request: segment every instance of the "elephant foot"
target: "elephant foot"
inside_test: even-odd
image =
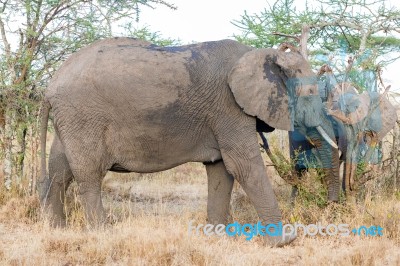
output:
[[[44,217],[43,215],[44,220],[48,221],[50,226],[54,228],[64,228],[68,225],[67,224],[65,217],[63,217],[49,213],[44,212]]]
[[[293,233],[289,235],[284,234],[280,236],[267,236],[264,238],[265,244],[271,247],[282,247],[289,244],[296,239],[296,235]]]
[[[337,194],[333,195],[328,195],[328,203],[338,203],[339,201],[339,195],[335,195]]]
[[[55,218],[50,220],[50,225],[54,228],[65,228],[67,224],[66,219],[59,218]]]
[[[46,202],[43,202],[41,208],[41,214],[42,220],[48,222],[51,227],[56,228],[62,228],[66,227],[67,224],[65,215],[62,209],[53,207],[53,204],[46,204]]]

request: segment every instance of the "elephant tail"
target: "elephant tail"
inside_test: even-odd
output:
[[[43,200],[48,189],[49,182],[49,178],[47,177],[46,160],[46,145],[47,133],[49,114],[51,107],[50,103],[45,99],[43,102],[42,106],[41,119],[41,134],[40,138],[41,144],[41,174],[40,179],[38,183],[38,187],[37,187],[41,200]]]

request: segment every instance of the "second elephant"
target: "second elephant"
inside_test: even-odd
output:
[[[395,125],[397,118],[396,110],[386,97],[376,92],[366,92],[359,94],[355,88],[349,83],[338,83],[332,90],[327,100],[327,112],[331,117],[332,122],[335,126],[335,134],[341,154],[340,159],[344,164],[342,186],[344,191],[353,189],[356,168],[358,163],[362,162],[373,163],[377,163],[380,151],[376,148],[378,144]],[[289,132],[289,146],[291,159],[294,160],[296,174],[301,177],[303,171],[307,170],[310,165],[306,165],[313,160],[313,155],[312,150],[314,147],[303,134],[296,130],[293,132]],[[292,198],[297,194],[297,188],[293,187]]]

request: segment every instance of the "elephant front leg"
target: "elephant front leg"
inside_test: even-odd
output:
[[[223,159],[229,173],[231,173],[238,181],[253,204],[263,225],[272,224],[276,224],[276,225],[282,221],[282,216],[271,184],[268,177],[266,176],[266,172],[261,155],[255,140],[251,150],[247,154],[245,149],[238,147],[236,142],[232,147],[221,149]],[[266,234],[266,241],[268,245],[275,246],[282,246],[292,242],[295,238],[294,234],[285,235],[285,232],[271,232]]]
[[[220,161],[215,163],[209,163],[205,164],[207,173],[208,181],[208,197],[207,210],[209,224],[210,223],[215,225],[220,224],[227,224],[230,216],[230,202],[234,179],[227,171],[223,161]]]

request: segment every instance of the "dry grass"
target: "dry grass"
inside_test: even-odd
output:
[[[283,248],[273,248],[265,247],[259,236],[248,242],[242,237],[208,237],[204,235],[188,235],[188,222],[193,219],[195,224],[206,223],[206,203],[207,191],[205,170],[201,164],[187,164],[166,172],[146,175],[135,174],[123,175],[109,174],[104,181],[104,201],[107,211],[114,220],[101,229],[87,230],[84,226],[82,211],[72,188],[68,196],[69,207],[69,227],[65,229],[51,229],[45,220],[40,219],[40,210],[37,198],[18,195],[4,200],[0,207],[0,265],[272,265],[317,265],[322,264],[345,265],[400,265],[400,200],[395,197],[371,197],[361,204],[331,205],[323,208],[309,202],[308,206],[304,206],[304,202],[298,202],[293,208],[289,203],[290,187],[274,181],[286,222],[320,223],[348,223],[353,226],[376,224],[384,227],[384,237],[300,237],[292,244]],[[241,189],[236,184],[232,202],[233,219],[240,222],[257,220],[254,210]]]

